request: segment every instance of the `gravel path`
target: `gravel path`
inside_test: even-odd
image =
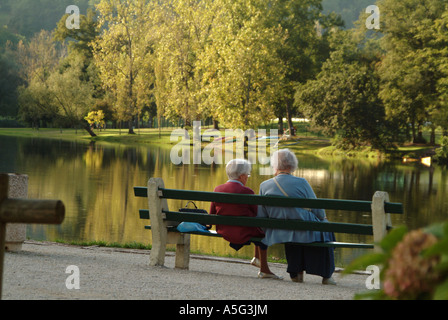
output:
[[[283,281],[258,279],[257,274],[258,270],[249,264],[247,260],[230,259],[192,255],[189,271],[174,269],[174,253],[167,252],[166,267],[152,267],[148,265],[150,251],[97,247],[83,247],[44,242],[25,241],[21,253],[6,253],[4,273],[3,300],[128,300],[277,300],[352,300],[355,293],[365,291],[366,274],[355,274],[342,277],[340,273],[335,273],[334,278],[338,282],[337,286],[322,286],[320,277],[305,274],[305,282],[300,284],[291,282],[287,273],[285,265],[270,262],[270,267],[273,272],[284,277]],[[79,289],[67,289],[66,284],[67,278],[72,277],[72,272],[66,273],[67,266],[77,266],[79,270]]]

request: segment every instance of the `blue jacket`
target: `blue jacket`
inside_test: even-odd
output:
[[[315,231],[300,231],[273,229],[265,229],[266,236],[262,242],[269,246],[278,243],[287,243],[289,242],[298,243],[325,242],[334,240],[334,235],[331,233]],[[327,222],[326,217],[325,210],[321,209],[313,209],[309,210],[301,208],[260,206],[258,208],[257,217],[284,219],[298,219],[308,221]],[[316,195],[307,181],[303,178],[296,177],[291,175],[281,174],[276,177],[277,181],[289,197],[316,199]],[[272,178],[260,184],[260,195],[267,195],[284,196],[284,195]]]

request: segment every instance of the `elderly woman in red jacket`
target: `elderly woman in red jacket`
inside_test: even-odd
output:
[[[260,278],[282,279],[271,272],[267,262],[267,245],[257,241],[251,241],[251,238],[264,238],[265,234],[260,228],[239,226],[217,225],[216,230],[225,240],[229,241],[231,247],[237,251],[246,245],[250,245],[253,242],[255,246],[255,257],[252,259],[251,264],[260,268],[258,276]],[[240,159],[234,159],[229,162],[226,167],[226,172],[229,179],[226,183],[218,186],[214,190],[214,192],[249,194],[254,194],[253,190],[245,186],[251,171],[251,166],[248,161]],[[211,202],[210,214],[214,214],[230,216],[242,216],[257,217],[257,206],[253,205],[224,203],[219,203]]]

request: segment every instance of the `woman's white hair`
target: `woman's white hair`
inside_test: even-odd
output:
[[[251,165],[247,160],[243,159],[234,159],[229,161],[226,167],[226,172],[229,179],[233,179],[234,180],[239,179],[240,176],[244,174],[250,174],[251,170]]]
[[[287,170],[291,172],[294,172],[298,167],[298,160],[295,154],[288,149],[282,149],[275,152],[274,153],[271,157],[271,165],[274,170]]]

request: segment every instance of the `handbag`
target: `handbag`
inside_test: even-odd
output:
[[[180,232],[207,231],[213,227],[210,225],[204,225],[199,223],[191,222],[181,222],[177,227],[177,228]],[[180,208],[178,212],[184,212],[195,213],[208,214],[208,212],[207,211],[203,209],[199,209],[193,201],[188,201],[184,208]],[[193,204],[194,208],[188,208],[189,203]]]

